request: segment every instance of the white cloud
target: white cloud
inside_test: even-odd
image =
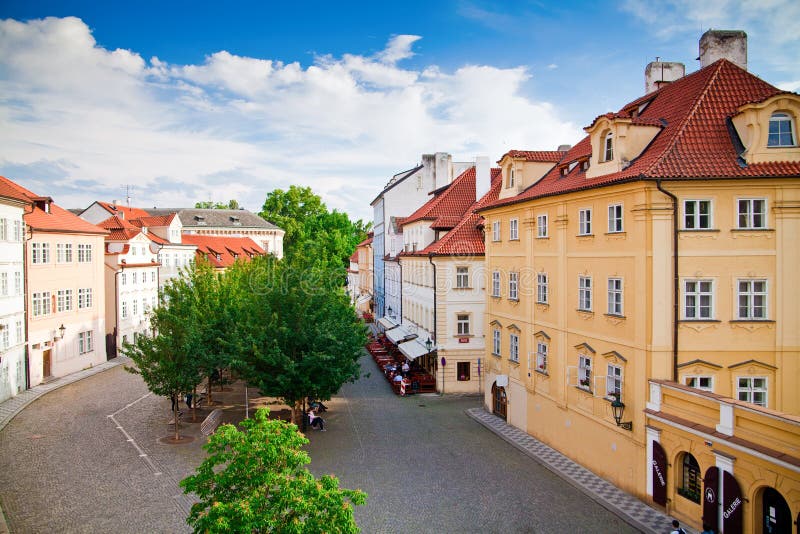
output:
[[[421,37],[401,34],[391,38],[384,50],[371,56],[345,53],[342,57],[319,56],[311,66],[235,55],[223,50],[212,53],[199,65],[170,64],[155,57],[146,61],[134,51],[105,49],[97,44],[80,18],[48,19],[23,22],[0,20],[0,144],[3,148],[0,171],[69,207],[87,206],[92,200],[117,198],[123,184],[135,184],[134,202],[143,206],[186,206],[198,200],[238,198],[247,208],[258,211],[268,191],[294,183],[311,186],[329,205],[361,218],[372,218],[369,203],[391,174],[414,165],[422,153],[448,151],[461,161],[483,153],[496,159],[509,148],[553,149],[560,143],[575,143],[582,134],[575,125],[561,121],[552,106],[522,96],[522,85],[530,78],[527,69],[469,65],[448,73],[434,64],[419,70],[404,69],[397,64],[413,55],[412,46]]]

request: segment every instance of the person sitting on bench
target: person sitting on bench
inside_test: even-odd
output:
[[[318,426],[320,431],[325,431],[324,426],[324,422],[323,418],[316,415],[313,408],[308,410],[309,425],[313,428]]]

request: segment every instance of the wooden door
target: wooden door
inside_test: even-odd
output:
[[[43,377],[46,378],[51,376],[51,349],[43,351]]]
[[[507,399],[505,389],[504,387],[498,387],[495,382],[492,387],[493,401],[493,413],[504,419],[507,419]]]

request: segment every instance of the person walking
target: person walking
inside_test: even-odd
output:
[[[676,519],[672,521],[672,526],[673,528],[670,532],[670,534],[686,534],[686,531],[682,528],[681,528],[679,523]]]

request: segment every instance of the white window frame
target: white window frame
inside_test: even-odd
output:
[[[780,111],[771,114],[769,121],[767,146],[771,148],[780,148],[793,147],[797,146],[797,140],[795,134],[793,116],[786,112]],[[790,144],[781,143],[781,136],[786,134],[788,133],[790,138]],[[788,132],[784,131],[785,129],[780,126],[788,124]],[[778,131],[773,133],[773,122],[777,127]],[[773,143],[773,136],[776,136],[777,142]]]
[[[471,335],[470,322],[470,315],[465,313],[456,314],[457,336],[467,336]]]
[[[612,278],[608,278],[608,295],[607,312],[609,315],[622,316],[624,315],[623,310],[623,279],[614,277]]]
[[[592,276],[579,276],[579,288],[578,295],[579,299],[578,306],[578,310],[592,312]]]
[[[501,331],[495,328],[493,331],[493,350],[492,354],[496,356],[501,356]]]
[[[509,294],[508,298],[515,301],[519,300],[519,286],[518,288],[519,280],[519,273],[515,272],[509,272]]]
[[[545,238],[549,237],[548,232],[548,214],[542,214],[537,216],[537,238]]]
[[[549,300],[549,281],[547,273],[539,272],[537,275],[537,298],[536,302],[540,304],[548,304]]]
[[[123,319],[127,319],[128,317],[128,312],[127,301],[123,300],[121,303],[121,318]]]
[[[501,282],[500,271],[496,270],[492,272],[492,297],[501,297],[501,292],[500,290],[501,286]]]
[[[614,158],[614,153],[613,140],[614,136],[612,130],[605,133],[603,140],[603,161],[612,161]]]
[[[72,289],[66,289],[62,290],[57,290],[57,312],[72,311],[73,307],[73,293]]]
[[[768,378],[765,376],[736,376],[736,399],[763,407],[768,407]],[[755,381],[763,381],[763,386],[757,386]],[[754,400],[761,395],[763,395],[763,399],[759,401]],[[747,385],[742,385],[744,381]]]
[[[713,228],[713,204],[711,199],[685,199],[683,202],[683,230],[709,230]],[[702,213],[702,206],[706,206],[706,213]]]
[[[620,400],[622,398],[623,384],[623,371],[622,366],[609,363],[607,365],[606,388],[606,396],[611,397],[617,396]]]
[[[549,347],[547,342],[542,341],[537,341],[536,362],[536,370],[543,373],[547,373],[547,360]]]
[[[500,221],[494,221],[492,224],[492,240],[495,242],[499,242],[501,239],[501,225]]]
[[[509,232],[509,240],[519,240],[519,232],[518,230],[519,222],[517,218],[512,218],[514,219],[510,219],[509,224],[510,229]]]
[[[16,242],[22,241],[22,227],[23,229],[22,221],[18,220],[14,220],[14,241],[18,241]]]
[[[87,309],[92,307],[93,301],[92,288],[80,288],[78,291],[78,309]]]
[[[456,288],[469,288],[469,267],[461,266],[456,266]]]
[[[683,301],[682,312],[684,320],[713,320],[715,316],[715,311],[714,307],[715,301],[714,295],[715,291],[714,279],[684,279],[682,285],[683,291]],[[701,286],[708,283],[708,291]],[[706,315],[702,315],[704,309],[708,310]],[[689,305],[690,298],[693,299],[692,306]],[[690,291],[689,287],[690,283],[694,286]],[[706,303],[703,302],[704,297],[708,299]],[[691,314],[689,312],[690,308],[694,310]]]
[[[22,293],[22,273],[19,271],[15,271],[14,274],[15,295],[21,295]]]
[[[506,187],[510,188],[515,186],[515,178],[516,178],[515,174],[515,170],[513,166],[510,166],[509,169],[508,186]]]
[[[93,331],[85,331],[78,334],[78,338],[79,354],[85,354],[94,351],[93,342]]]
[[[50,244],[45,242],[33,242],[32,245],[32,264],[46,264],[50,263]]]
[[[138,274],[135,270],[133,273],[132,271],[132,285],[136,285],[138,282]]]
[[[56,243],[56,263],[71,263],[73,258],[72,249],[72,243]]]
[[[8,296],[9,292],[9,280],[7,271],[0,274],[0,296]]]
[[[684,377],[684,384],[695,389],[704,391],[713,392],[714,390],[714,380],[713,376],[707,375],[689,375]],[[707,381],[708,385],[703,385],[703,381]]]
[[[578,356],[578,387],[591,391],[592,389],[592,357],[581,353]]]
[[[92,263],[92,258],[93,248],[91,244],[78,244],[78,263]]]
[[[736,198],[737,229],[752,230],[767,229],[767,217],[768,211],[766,198]],[[756,211],[756,203],[760,203],[760,211]]]
[[[608,206],[608,233],[620,233],[624,232],[623,219],[624,215],[623,206],[622,204],[613,204]]]
[[[33,316],[36,317],[49,315],[52,311],[51,308],[52,296],[50,292],[35,292],[32,294],[33,308]]]
[[[736,315],[738,320],[768,320],[769,288],[767,279],[738,279],[737,284]],[[762,300],[760,306],[754,303],[759,296]],[[763,284],[763,290],[756,289],[756,284]],[[760,309],[760,315],[756,314]]]
[[[121,285],[123,285],[123,286],[127,284],[127,274],[126,272],[122,272],[121,277]]]
[[[514,333],[509,333],[509,359],[513,362],[519,363],[519,335]]]
[[[590,208],[579,209],[579,235],[592,235],[592,209]]]

